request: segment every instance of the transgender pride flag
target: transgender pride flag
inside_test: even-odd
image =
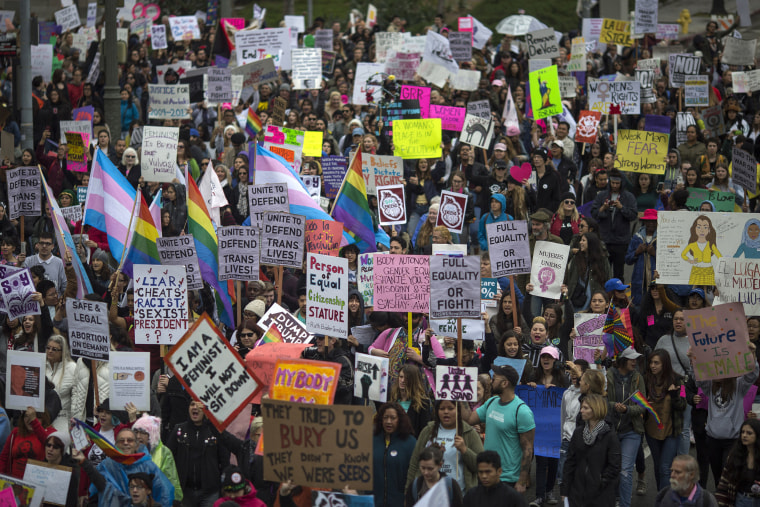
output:
[[[100,149],[96,149],[96,156],[93,161],[84,214],[83,223],[106,233],[111,254],[117,261],[121,259],[129,233],[129,225],[137,192],[108,158]]]

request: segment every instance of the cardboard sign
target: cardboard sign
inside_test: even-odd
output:
[[[64,132],[68,145],[67,158],[68,162],[67,167],[68,170],[79,172],[87,172],[87,159],[89,143],[89,138],[87,134],[76,132]]]
[[[179,129],[175,127],[155,127],[146,125],[143,129],[143,138],[141,162],[141,173],[145,181],[154,182],[171,182],[176,178],[177,160],[177,147],[179,139]]]
[[[534,118],[540,119],[563,113],[556,65],[552,65],[529,73],[529,77],[531,102]]]
[[[755,39],[749,40],[741,39],[731,36],[725,38],[725,44],[722,59],[722,63],[731,65],[750,66],[754,64],[755,55],[757,43]]]
[[[633,46],[631,36],[630,23],[620,20],[604,18],[602,22],[601,30],[599,36],[599,42],[606,44],[615,44],[629,47]]]
[[[442,255],[435,255],[430,258],[430,309],[429,313],[431,319],[459,318],[480,318],[480,258],[476,256],[457,257]]]
[[[655,33],[657,32],[658,17],[658,4],[657,0],[636,0],[635,5],[635,15],[634,19],[635,27],[634,31],[638,34]]]
[[[450,32],[448,38],[451,52],[454,59],[458,62],[469,62],[472,57],[472,32]]]
[[[223,431],[227,426],[261,389],[260,383],[246,367],[239,355],[219,332],[205,312],[163,359],[194,400],[202,402],[204,411],[214,425],[219,431]]]
[[[35,166],[21,167],[6,170],[7,179],[8,201],[9,199],[8,214],[10,219],[15,220],[22,216],[41,216],[41,181],[39,175],[39,169]]]
[[[135,265],[133,269],[134,273],[134,338],[135,344],[162,344],[173,345],[179,341],[187,329],[188,311],[186,274],[184,265]]]
[[[259,231],[257,227],[229,226],[217,228],[218,242],[219,272],[219,280],[229,280],[252,281],[259,280]]]
[[[262,402],[264,451],[264,479],[279,482],[291,480],[300,485],[321,488],[342,488],[346,486],[362,490],[372,489],[373,479],[372,447],[373,409],[369,407],[351,406],[305,406],[301,404],[269,399]]]
[[[231,76],[243,76],[242,88],[252,87],[266,83],[274,82],[279,78],[275,66],[275,62],[273,58],[265,58],[237,67],[231,70]]]
[[[61,213],[66,221],[70,224],[75,224],[82,220],[83,215],[83,211],[81,205],[76,205],[67,207],[60,208]]]
[[[351,103],[353,105],[368,105],[368,97],[372,97],[372,103],[376,104],[380,102],[382,95],[382,90],[381,81],[376,74],[384,72],[384,65],[380,63],[359,62],[356,67],[355,78]],[[371,78],[374,85],[367,85]]]
[[[323,255],[338,256],[342,239],[343,227],[343,223],[328,220],[314,219],[310,219],[306,221],[305,241],[306,245],[306,251],[309,252]]]
[[[436,366],[436,379],[435,400],[446,400],[454,402],[462,401],[473,402],[477,400],[477,383],[478,369],[474,367],[440,366]]]
[[[332,405],[342,366],[336,363],[299,359],[279,359],[276,364],[272,383],[270,387],[270,398],[278,400],[292,401],[300,403],[323,405]]]
[[[8,275],[0,281],[0,288],[9,320],[17,319],[27,315],[41,315],[41,310],[40,303],[32,299],[36,291],[29,269],[24,268]]]
[[[550,27],[525,34],[525,41],[528,46],[528,58],[552,59],[560,57],[559,44],[554,29]],[[585,68],[581,70],[585,71]]]
[[[683,87],[688,76],[695,76],[699,74],[702,58],[688,54],[673,54],[669,56],[669,72],[670,86],[675,88],[679,87]]]
[[[528,237],[528,228],[527,221],[509,221],[505,222],[497,222],[486,224],[486,231],[488,239],[488,248],[491,261],[492,276],[499,277],[510,275],[530,273],[531,267],[531,257]]]
[[[153,50],[165,49],[168,47],[166,35],[166,26],[162,24],[156,25],[155,24],[151,26],[151,46]]]
[[[562,434],[561,417],[561,402],[566,389],[554,387],[547,388],[540,385],[535,388],[524,385],[520,385],[515,387],[515,393],[533,412],[535,422],[534,455],[555,458],[559,458]]]
[[[406,204],[405,189],[404,185],[393,185],[377,187],[377,195],[379,224],[382,226],[387,225],[401,225],[407,222]]]
[[[430,282],[429,271],[429,257],[417,255],[375,255],[374,260],[374,310],[379,311],[417,312],[428,313],[429,309]]]
[[[733,147],[732,154],[732,172],[731,174],[734,184],[738,185],[752,193],[756,192],[757,182],[757,163],[753,155],[744,150]]]
[[[354,396],[366,400],[378,401],[383,403],[387,401],[388,390],[389,368],[389,359],[365,354],[357,353],[355,357],[355,371]]]
[[[364,177],[367,195],[377,195],[377,186],[385,186],[402,184],[404,177],[404,165],[401,157],[369,154],[365,157],[363,153],[362,160],[362,173]],[[345,169],[342,174],[345,175]]]
[[[420,65],[420,61],[421,53],[413,52],[403,52],[399,51],[395,53],[395,57],[388,60],[385,64],[385,68],[384,69],[387,74],[395,75],[398,80],[407,81],[411,81],[412,80]],[[381,33],[375,33],[376,37]],[[399,32],[395,34],[401,35]]]
[[[206,99],[211,103],[230,102],[232,98],[231,74],[229,68],[209,67],[207,77]]]
[[[298,90],[310,90],[317,89],[321,86],[322,78],[322,50],[319,48],[292,48],[292,69],[293,89]]]
[[[429,113],[430,118],[441,118],[441,128],[444,130],[461,131],[463,126],[466,113],[466,109],[461,107],[442,106],[435,104],[430,104]]]
[[[664,174],[666,167],[666,157],[668,149],[669,135],[656,132],[651,132],[636,130],[619,130],[618,135],[618,146],[615,167],[622,171],[652,174]]]
[[[462,329],[462,338],[465,340],[483,340],[485,335],[485,324],[483,320],[479,319],[458,319],[452,318],[450,319],[435,320],[435,319],[430,320],[430,325],[435,335],[447,337],[457,338],[458,334],[457,328],[460,321]]]
[[[348,259],[339,257],[307,253],[307,299],[306,322],[307,330],[315,334],[326,335],[333,337],[348,338]]]
[[[54,12],[56,25],[61,26],[61,33],[73,30],[81,25],[81,21],[79,17],[77,6],[73,5],[70,5],[60,10]]]
[[[256,324],[265,332],[273,325],[277,327],[282,337],[283,343],[308,343],[312,341],[314,337],[308,332],[305,325],[293,315],[278,304],[274,303]]]
[[[374,264],[373,260],[375,253],[359,254],[357,276],[358,289],[362,296],[366,307],[373,307],[374,283]]]
[[[461,193],[448,191],[445,190],[441,192],[441,198],[439,210],[437,217],[436,226],[443,226],[453,233],[461,234],[464,227],[468,196],[469,195]]]
[[[249,185],[248,190],[249,208],[251,220],[251,226],[255,228],[260,228],[266,212],[283,212],[287,213],[289,210],[288,184],[280,183],[273,184],[255,185]]]
[[[266,212],[262,226],[260,263],[278,265],[300,269],[302,267],[305,238],[305,217],[288,213],[276,212]]]
[[[169,21],[170,29],[174,40],[179,41],[193,39],[200,39],[201,35],[197,19],[195,16],[170,16]]]
[[[72,471],[71,467],[50,464],[46,462],[28,459],[25,466],[23,480],[36,485],[35,496],[37,499],[41,496],[46,505],[52,504],[53,505],[66,506]],[[16,507],[17,503],[13,495],[13,489],[7,488],[11,493],[12,506]],[[2,499],[0,499],[0,505],[5,506],[6,504],[2,503]]]
[[[109,399],[113,407],[122,407],[131,402],[135,405],[138,410],[145,411],[150,411],[150,385],[151,381],[150,366],[150,353],[130,351],[126,352],[112,351],[110,358],[110,368],[111,366]]]
[[[24,411],[31,406],[38,412],[45,412],[45,385],[46,357],[44,353],[8,350],[7,355],[6,387],[4,408]]]
[[[429,119],[409,120],[399,120],[395,121],[393,126],[394,134],[394,155],[399,156],[403,159],[440,158],[442,152],[441,145],[442,134],[441,127],[441,120],[438,118],[427,118]]]
[[[589,111],[583,110],[580,114],[578,121],[576,125],[576,130],[574,140],[578,142],[593,144],[597,141],[598,135],[598,128],[602,113],[598,111]]]
[[[189,85],[184,84],[174,85],[158,85],[148,84],[149,90],[150,106],[149,118],[162,120],[165,119],[173,120],[182,119],[189,119],[190,116],[189,111],[191,106],[189,94]]]
[[[461,69],[455,74],[451,74],[448,76],[450,87],[456,90],[471,91],[476,91],[478,88],[481,75],[479,71],[476,71]]]
[[[187,284],[186,289],[192,290],[201,289],[203,286],[203,281],[199,266],[194,238],[192,234],[186,234],[178,237],[160,237],[156,239],[157,248],[162,265],[175,266],[182,266],[186,267]],[[178,340],[181,335],[176,337]]]
[[[587,51],[584,37],[574,37],[571,42],[571,57],[568,63],[567,70],[571,72],[586,72],[586,59]]]
[[[561,295],[561,286],[563,282],[569,254],[569,246],[543,241],[536,241],[534,248],[534,253],[530,276],[530,283],[534,285],[534,289],[531,293],[532,295],[550,299],[559,299]]]
[[[640,110],[640,83],[636,80],[615,81],[611,82],[603,80],[589,79],[588,84],[589,102],[589,106],[591,110],[600,112],[604,114],[610,114],[610,107],[613,105],[620,107],[620,114],[639,114]]]
[[[468,113],[465,118],[460,141],[481,148],[486,149],[490,146],[493,135],[493,125],[489,114],[489,118],[485,118]]]
[[[576,89],[578,85],[577,79],[573,76],[562,76],[558,76],[560,88],[560,94],[563,99],[576,97]]]
[[[110,350],[110,338],[107,303],[66,298],[66,314],[70,323],[69,332],[69,344],[72,357],[79,357],[108,362]]]
[[[747,345],[749,341],[745,314],[741,303],[736,302],[694,310],[684,310],[684,315],[690,347],[695,356],[691,363],[697,380],[714,380],[739,377],[754,370],[756,358]]]
[[[386,61],[387,57],[399,51],[403,46],[403,33],[399,32],[375,32],[376,56],[376,61],[381,63]],[[332,37],[330,41],[332,51]]]

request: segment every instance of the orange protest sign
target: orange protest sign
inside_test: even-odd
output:
[[[316,219],[311,219],[306,221],[305,236],[306,251],[312,253],[334,256],[338,256],[343,232],[343,224],[340,222]]]
[[[279,358],[294,359],[299,358],[303,350],[310,345],[307,343],[292,343],[275,342],[271,343],[264,343],[249,352],[246,356],[245,363],[260,381],[263,388],[257,394],[252,400],[253,403],[260,403],[262,394],[268,391],[272,381],[276,364]]]
[[[299,359],[279,359],[276,364],[269,392],[271,399],[325,405],[329,405],[333,403],[340,371],[340,365],[318,361]]]

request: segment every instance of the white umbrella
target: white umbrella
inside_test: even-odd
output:
[[[521,36],[534,31],[548,27],[548,26],[531,16],[519,14],[507,17],[500,21],[496,27],[496,32],[503,34],[517,36]]]

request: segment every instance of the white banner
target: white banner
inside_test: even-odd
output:
[[[171,182],[176,178],[177,162],[177,150],[179,131],[178,127],[155,127],[146,125],[143,129],[142,158],[140,162],[141,174],[146,182]]]
[[[112,351],[110,358],[110,365],[111,369],[109,401],[114,409],[120,408],[131,402],[141,411],[150,411],[150,386],[151,382],[150,367],[150,353],[130,351],[126,352]]]
[[[530,277],[530,282],[534,287],[532,295],[550,299],[559,299],[561,295],[561,286],[564,282],[565,272],[569,255],[569,246],[546,241],[536,241],[534,248],[533,260]]]
[[[134,344],[158,344],[173,345],[181,339],[187,328],[188,314],[188,307],[186,273],[185,266],[181,265],[174,266],[168,265],[134,265]]]

